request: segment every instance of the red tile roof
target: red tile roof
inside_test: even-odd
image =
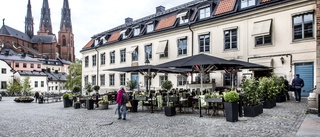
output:
[[[108,40],[108,42],[112,42],[118,40],[120,36],[120,32],[122,31],[116,31],[118,32],[114,32],[110,37]]]
[[[217,8],[215,14],[216,15],[228,12],[233,11],[233,10],[235,6],[236,0],[221,0],[219,3]]]
[[[155,30],[159,30],[165,28],[173,26],[176,20],[176,15],[174,15],[164,18],[162,18],[158,24]]]
[[[93,39],[89,41],[82,49],[90,48],[94,42],[94,39]]]
[[[270,2],[270,0],[262,0],[261,2],[263,3],[268,2]]]

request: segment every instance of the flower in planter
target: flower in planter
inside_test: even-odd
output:
[[[108,104],[109,103],[108,100],[101,100],[97,103],[100,104]]]
[[[234,103],[232,102],[238,102],[239,100],[239,95],[236,91],[232,90],[234,91],[230,91],[226,93],[225,92],[224,99],[226,102]]]

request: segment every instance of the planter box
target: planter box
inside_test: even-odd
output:
[[[132,109],[131,107],[131,112],[137,112],[138,108],[138,100],[133,100],[131,101]]]
[[[106,104],[99,104],[99,109],[102,110],[108,109],[109,104],[108,103]]]
[[[208,98],[204,100],[206,101],[204,102],[223,102],[222,98]]]
[[[147,97],[135,97],[135,100],[144,101],[148,100],[147,99]]]
[[[224,106],[226,118],[226,121],[230,122],[234,122],[238,121],[238,115],[239,111],[238,102],[231,103],[229,102],[224,102]]]
[[[265,100],[263,103],[263,108],[267,108],[268,109],[272,108],[276,106],[276,100]]]
[[[87,110],[92,110],[94,107],[94,100],[92,99],[88,99],[87,98],[86,103]]]
[[[167,107],[165,107],[165,115],[168,116],[172,116],[176,115],[176,112],[175,107],[171,106]]]
[[[263,113],[263,107],[261,103],[260,105],[252,106],[244,106],[244,116],[249,117],[254,117],[259,115]]]
[[[179,97],[169,97],[169,102],[178,102],[179,101]]]
[[[276,102],[279,103],[287,101],[286,100],[286,96],[284,95],[277,95]]]
[[[73,103],[72,102],[69,98],[64,99],[66,98],[63,99],[64,108],[71,107]],[[40,99],[39,102],[40,104]]]
[[[74,109],[79,109],[80,107],[80,103],[75,103],[74,105]]]

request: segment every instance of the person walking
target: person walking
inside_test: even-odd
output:
[[[35,103],[37,103],[39,99],[39,92],[35,92],[35,95],[34,96],[36,100]]]
[[[123,95],[125,92],[125,91],[123,87],[121,87],[117,94],[116,103],[118,104],[117,108],[118,114],[118,120],[122,119],[122,114],[123,112],[123,120],[126,120],[126,103],[123,102]],[[121,110],[122,108],[122,113],[121,114]]]
[[[295,96],[296,102],[300,102],[301,100],[301,88],[304,87],[304,83],[303,79],[301,79],[299,74],[296,74],[296,76],[292,81],[292,85],[295,89]]]

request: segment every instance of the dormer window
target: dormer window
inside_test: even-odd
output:
[[[211,14],[210,7],[206,7],[201,9],[200,10],[200,19],[206,18],[210,17],[210,12]]]
[[[100,42],[102,39],[102,44],[105,44],[107,41],[106,36],[107,35],[103,36],[100,38]]]
[[[122,34],[122,39],[123,39],[127,38],[126,34],[126,30],[122,30],[120,33],[121,36]]]
[[[96,40],[95,38],[94,45],[95,47],[98,46],[99,42],[99,38],[97,38]]]
[[[188,13],[188,11],[184,11],[186,12],[179,13],[176,17],[180,19],[179,22],[179,24],[184,24],[189,22]]]
[[[137,27],[135,28],[134,29],[134,36],[138,36],[140,33],[140,29],[141,28]]]
[[[255,5],[255,1],[257,0],[241,0],[241,9],[244,8],[251,7],[249,6],[254,6]]]
[[[154,31],[154,24],[152,23],[148,24],[147,25],[147,33],[149,33],[153,31]]]

